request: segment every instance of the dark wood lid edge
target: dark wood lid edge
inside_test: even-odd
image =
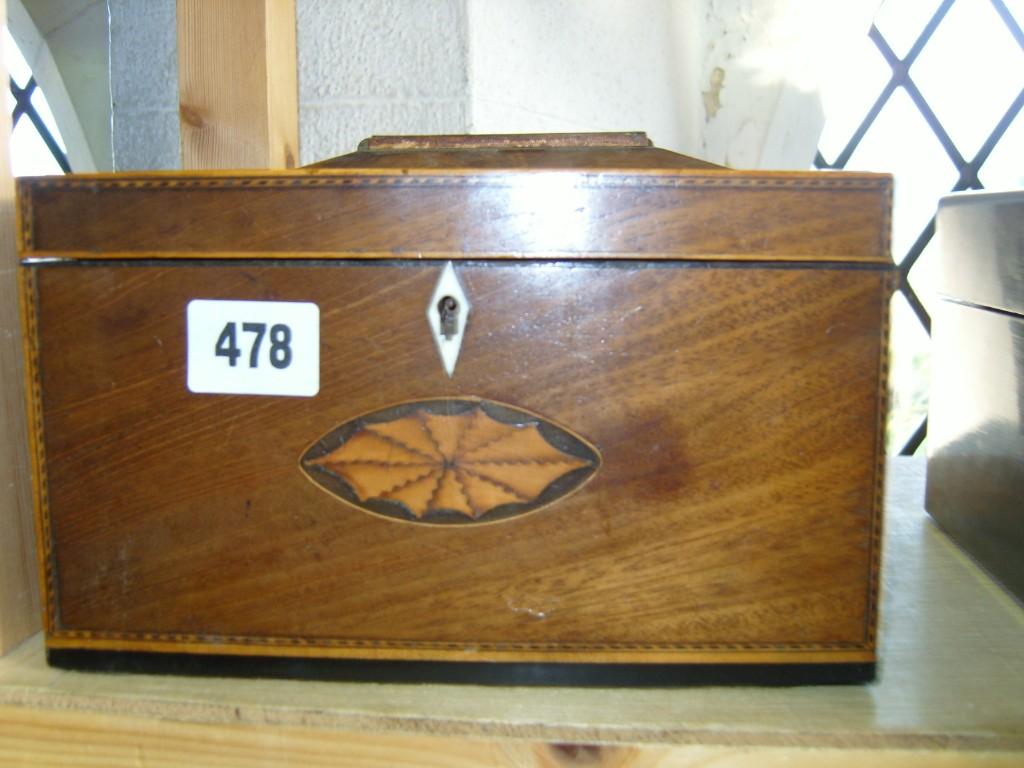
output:
[[[359,152],[426,150],[530,149],[630,147],[653,147],[645,132],[631,132],[487,134],[467,135],[450,134],[442,135],[389,135],[373,136],[362,140],[358,146]]]

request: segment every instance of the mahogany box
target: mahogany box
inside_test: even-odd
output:
[[[20,179],[20,248],[39,555],[48,650],[455,662],[662,665],[772,665],[871,670],[875,659],[885,411],[891,178],[875,174],[731,171],[653,147],[643,134],[373,138],[352,155],[294,171],[128,173]]]

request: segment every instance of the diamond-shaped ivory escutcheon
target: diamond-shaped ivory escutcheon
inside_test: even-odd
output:
[[[455,272],[453,263],[449,261],[442,271],[430,301],[426,309],[428,324],[446,372],[449,377],[453,375],[459,355],[471,305]]]

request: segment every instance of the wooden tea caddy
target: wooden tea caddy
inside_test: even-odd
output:
[[[886,379],[891,178],[874,174],[731,171],[652,147],[643,134],[372,138],[351,155],[295,171],[81,175],[19,179],[20,249],[38,541],[47,646],[54,660],[92,653],[407,661],[628,665],[806,667],[870,677],[875,661]],[[278,394],[241,394],[223,375],[272,377],[301,367],[305,390]],[[300,305],[318,316],[292,328],[271,311]]]

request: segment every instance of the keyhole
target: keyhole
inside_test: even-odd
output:
[[[444,296],[438,302],[437,309],[440,316],[441,333],[447,341],[451,339],[457,334],[457,323],[459,305],[456,299],[451,296]]]

